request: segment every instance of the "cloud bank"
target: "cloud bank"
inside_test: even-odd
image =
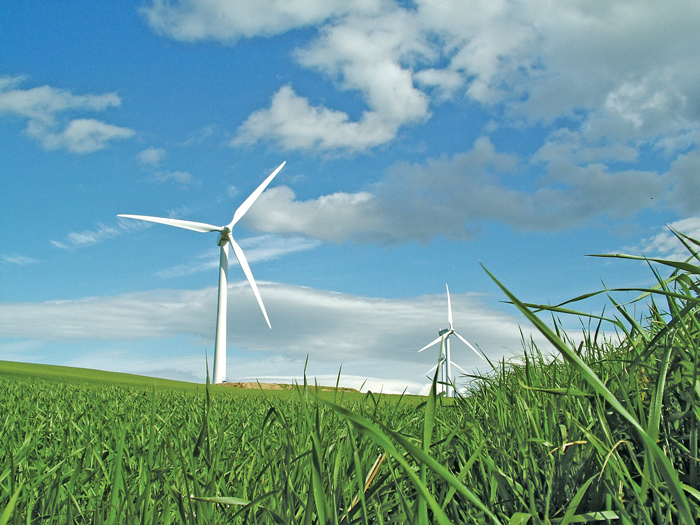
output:
[[[256,230],[280,233],[294,233],[334,242],[349,240],[364,242],[397,243],[417,240],[425,242],[438,235],[464,240],[472,238],[488,221],[497,221],[521,230],[555,231],[580,225],[600,216],[614,219],[627,218],[659,201],[667,190],[665,177],[654,172],[633,170],[611,171],[603,164],[595,163],[580,168],[566,162],[552,165],[545,177],[536,182],[534,190],[515,189],[527,168],[518,156],[498,152],[488,138],[480,137],[469,151],[449,157],[434,158],[420,164],[398,163],[391,168],[383,180],[364,191],[353,193],[340,192],[300,202],[290,187],[280,186],[267,190],[244,218]]]
[[[275,283],[258,283],[272,322],[273,330],[267,328],[246,282],[229,285],[228,338],[231,359],[280,359],[296,366],[291,373],[288,366],[256,370],[261,375],[300,373],[301,367],[296,365],[308,358],[327,373],[334,374],[341,365],[348,374],[417,381],[434,363],[438,356],[416,351],[435,338],[438,329],[446,323],[446,299],[444,294],[402,299],[380,299],[343,294]],[[128,342],[169,338],[183,334],[212,348],[215,328],[216,288],[199,290],[161,290],[116,296],[52,302],[0,304],[0,337],[55,342],[106,341],[113,347]],[[455,324],[458,331],[487,355],[496,359],[521,349],[519,318],[491,309],[478,295],[454,293],[452,300]],[[453,350],[454,361],[467,370],[484,364],[471,350],[455,343]],[[40,317],[43,323],[31,322]],[[405,376],[408,369],[413,376]],[[201,349],[197,353],[201,362]]]

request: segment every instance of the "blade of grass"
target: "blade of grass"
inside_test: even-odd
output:
[[[433,429],[435,424],[436,392],[437,378],[441,368],[438,366],[432,381],[431,388],[425,408],[422,445],[425,454],[429,454]],[[427,501],[423,497],[419,495],[418,504],[418,520],[420,525],[428,525]],[[427,475],[425,463],[420,462],[420,480],[425,486],[427,483]],[[442,342],[441,340],[440,353],[442,356]]]
[[[14,510],[15,506],[23,485],[23,481],[22,481],[5,508],[0,516],[0,525],[6,525],[8,522]]]

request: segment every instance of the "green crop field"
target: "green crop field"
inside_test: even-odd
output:
[[[79,368],[4,361],[0,361],[0,376],[9,379],[33,381],[41,381],[57,383],[68,383],[76,385],[117,385],[135,388],[152,388],[154,384],[160,389],[195,392],[203,390],[203,386],[192,383],[154,378],[143,376],[110,372]]]
[[[0,363],[0,525],[34,523],[258,523],[265,524],[468,523],[554,525],[589,522],[635,524],[696,523],[700,517],[700,479],[698,465],[700,302],[700,258],[694,255],[699,242],[679,235],[692,255],[687,261],[649,260],[655,279],[650,287],[631,290],[637,299],[633,306],[647,308],[644,316],[635,319],[614,297],[629,290],[606,290],[613,308],[605,316],[583,316],[586,329],[573,340],[562,331],[556,316],[570,315],[578,299],[555,307],[524,304],[502,287],[505,294],[557,349],[558,355],[546,355],[530,342],[518,359],[491,363],[491,373],[469,379],[469,393],[452,401],[436,395],[436,383],[427,398],[322,391],[305,384],[289,391],[246,391],[73,369]],[[553,325],[545,324],[535,313],[553,314]]]

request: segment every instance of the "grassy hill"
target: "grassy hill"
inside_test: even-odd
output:
[[[48,382],[57,382],[75,384],[93,384],[98,385],[113,384],[141,389],[145,388],[152,389],[155,382],[156,389],[187,391],[195,392],[203,390],[204,385],[193,383],[156,378],[138,375],[103,371],[83,368],[5,361],[0,361],[0,376],[17,379],[32,380],[42,380]]]
[[[121,373],[74,367],[5,361],[0,360],[0,377],[5,377],[23,380],[67,383],[79,385],[118,385],[138,389],[152,389],[155,383],[157,390],[167,390],[200,393],[204,391],[205,384],[164,379],[132,374]],[[261,383],[253,382],[232,382],[221,385],[212,385],[212,392],[245,395],[260,393],[261,389],[272,395],[290,395],[295,391],[295,386],[291,384]],[[337,391],[352,394],[360,394],[356,389],[339,387]],[[319,386],[319,392],[335,392],[335,387]]]

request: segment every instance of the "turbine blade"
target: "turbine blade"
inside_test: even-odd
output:
[[[447,295],[448,303],[448,319],[449,327],[452,331],[453,325],[453,318],[452,313],[451,302],[448,285],[446,284]]]
[[[271,173],[263,182],[239,207],[235,212],[232,220],[228,227],[231,229],[244,215],[265,189],[284,166],[286,164],[286,160]]]
[[[454,334],[456,336],[464,343],[470,348],[483,360],[485,360],[481,353],[474,348],[467,340],[457,333],[455,331]]]
[[[118,217],[128,218],[169,225],[190,230],[201,232],[211,232],[215,231],[220,232],[223,228],[203,223],[176,219],[145,216],[137,215],[119,214]]]
[[[425,373],[429,376],[438,366],[440,364],[438,363]]]
[[[417,352],[419,353],[434,345],[438,343],[442,340],[443,336],[439,336],[438,338],[427,345]]]
[[[458,365],[452,361],[450,361],[450,363],[461,371],[466,375],[467,375],[467,372],[462,368]]]
[[[243,251],[233,238],[228,237],[235,255],[252,289],[258,303],[269,328],[272,328],[257,286],[254,279],[251,271],[244,254]]]

